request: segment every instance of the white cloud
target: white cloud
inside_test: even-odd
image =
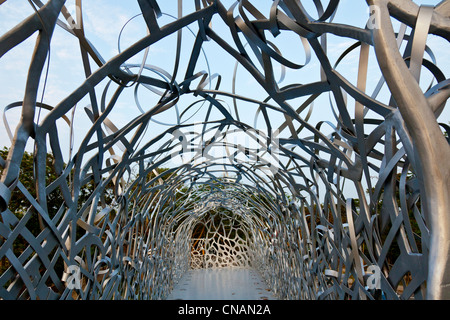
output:
[[[34,11],[31,7],[27,1],[5,1],[0,7],[0,35],[2,35],[15,26],[34,12]]]

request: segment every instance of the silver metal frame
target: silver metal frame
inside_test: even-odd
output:
[[[192,227],[210,211],[209,202],[241,216],[253,241],[248,248],[252,266],[259,270],[279,299],[450,299],[450,162],[450,145],[444,134],[450,128],[436,120],[446,105],[450,91],[449,83],[435,62],[424,58],[428,33],[450,40],[450,4],[445,0],[435,6],[419,6],[408,0],[367,0],[370,11],[365,29],[333,22],[340,0],[314,1],[319,19],[313,19],[298,0],[272,0],[268,12],[261,12],[249,0],[240,0],[227,8],[221,0],[195,0],[195,11],[179,15],[173,22],[161,24],[163,14],[156,0],[138,0],[149,34],[105,62],[84,33],[82,1],[77,0],[77,16],[71,17],[62,0],[31,1],[36,12],[0,37],[0,58],[38,31],[35,49],[30,63],[22,102],[3,102],[5,114],[14,108],[21,108],[21,119],[12,134],[8,122],[3,122],[11,137],[7,159],[0,158],[2,173],[0,185],[0,258],[12,264],[0,277],[0,299],[163,299],[190,264]],[[55,106],[39,103],[38,94],[55,28],[62,28],[79,40],[86,80]],[[92,104],[86,111],[93,124],[76,151],[65,164],[56,122],[62,118],[71,128],[74,120],[67,117],[85,95]],[[134,119],[120,129],[108,119],[120,96],[138,86],[159,95],[159,101],[148,110],[144,110]],[[231,92],[221,88],[221,81],[227,77],[198,69],[198,61],[206,41],[213,42],[236,61]],[[129,64],[127,60],[172,35],[177,35],[176,56],[173,73],[156,66]],[[306,83],[283,83],[276,79],[274,68],[302,70],[314,57],[320,62],[320,80]],[[199,100],[181,110],[177,121],[162,134],[146,138],[156,115],[172,110],[187,95]],[[281,32],[297,36],[305,57],[305,64],[292,61],[267,38],[268,33],[276,39]],[[20,180],[21,162],[30,139],[34,144],[36,198]],[[237,69],[245,69],[268,95],[256,100],[237,88]],[[327,54],[327,38],[330,34],[355,41],[333,65]],[[339,62],[354,50],[359,50],[358,80],[354,84],[338,71]],[[326,114],[312,106],[316,98],[328,94],[333,117],[314,124],[309,120],[312,114]],[[32,206],[20,217],[8,208],[13,191],[22,193]],[[249,149],[226,141],[232,131],[238,131],[260,144]],[[188,56],[180,54],[182,30],[188,30],[195,35],[195,44]],[[382,76],[373,94],[366,91],[369,67],[378,67]],[[57,189],[61,195],[61,208],[50,217],[46,198]],[[58,179],[50,184],[46,177],[46,153],[52,153]],[[419,85],[422,68],[430,70],[436,84],[424,91]],[[183,112],[201,104],[202,122],[190,123]],[[229,43],[216,29],[212,19],[221,19],[233,41]],[[243,120],[247,102],[256,106],[254,125]],[[179,155],[185,155],[183,163],[162,173],[157,170]],[[37,236],[28,231],[27,222],[38,215],[42,228]],[[94,188],[86,201],[80,204],[80,190],[92,181]],[[17,256],[12,248],[19,238],[26,240],[27,248]],[[385,83],[390,91],[390,102],[382,102],[377,95]],[[227,156],[205,156],[205,151],[221,146]],[[348,183],[358,192],[355,198],[347,195],[343,184]],[[393,17],[403,24],[398,32],[391,26]],[[64,274],[55,271],[56,262],[64,261]],[[369,64],[369,52],[376,54],[378,65]],[[39,109],[48,109],[46,116],[36,121]],[[284,119],[280,126],[270,115],[275,113]],[[397,250],[394,262],[386,259],[392,250]],[[105,201],[106,192],[113,192],[112,202]],[[222,101],[231,97],[234,110]],[[353,115],[350,106],[347,96],[355,101]],[[221,118],[209,117],[213,109]],[[408,44],[402,53],[399,48],[401,43]],[[275,163],[266,159],[276,155]],[[215,138],[206,138],[209,131]]]

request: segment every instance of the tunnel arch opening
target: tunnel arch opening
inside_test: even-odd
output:
[[[30,66],[24,72],[28,91],[4,108],[5,136],[10,137],[10,147],[0,156],[0,256],[1,260],[0,297],[6,299],[165,299],[179,277],[193,265],[216,266],[245,262],[257,269],[280,299],[373,299],[380,290],[387,299],[421,298],[442,294],[437,273],[432,271],[438,261],[447,263],[448,254],[440,252],[439,231],[435,224],[448,221],[448,184],[442,181],[450,172],[442,160],[449,158],[448,124],[436,122],[448,99],[448,81],[427,46],[420,52],[427,39],[427,32],[414,32],[423,27],[446,41],[448,33],[435,22],[443,20],[444,5],[417,7],[411,2],[421,26],[416,26],[407,14],[383,10],[385,22],[380,29],[360,28],[333,22],[339,1],[330,1],[325,10],[320,1],[314,1],[319,19],[315,20],[298,1],[277,1],[264,8],[258,2],[196,1],[169,17],[160,10],[171,2],[140,0],[132,4],[139,14],[130,19],[148,27],[140,38],[107,60],[87,37],[81,22],[74,31],[72,22],[83,17],[80,5],[72,18],[60,0],[49,0],[45,5],[36,0],[30,17],[0,37],[1,61],[7,52],[17,52],[28,35],[40,32]],[[56,101],[38,102],[38,90],[49,52],[47,40],[62,33],[81,48],[84,74],[77,87]],[[424,148],[401,101],[416,101],[408,107],[423,115],[420,132],[430,136],[428,148]],[[348,76],[345,61],[353,53],[359,53],[358,77]],[[372,93],[367,90],[368,73],[373,66],[381,76]],[[433,85],[421,87],[420,68],[428,69]],[[305,66],[287,58],[296,55],[299,48],[305,52]],[[388,69],[398,62],[402,77],[393,80]],[[14,135],[5,116],[16,113],[17,124]],[[394,20],[402,21],[398,30],[390,33],[383,28]],[[298,46],[280,42],[287,33],[298,40]],[[442,155],[428,166],[419,161],[433,155]],[[168,56],[165,39],[173,41],[175,50]],[[405,91],[394,89],[399,81],[409,81]],[[207,232],[204,238],[194,238],[202,224]],[[166,59],[158,66],[147,63],[157,61],[158,53]],[[389,39],[398,46],[384,46],[382,39]],[[29,158],[25,150],[29,141],[33,145]],[[332,42],[336,37],[348,39],[349,43]],[[369,56],[374,55],[379,60],[369,65]],[[378,96],[387,81],[389,91]],[[63,50],[51,57],[68,57]],[[404,100],[404,93],[418,98]],[[192,253],[197,252],[200,262],[195,262]],[[5,90],[14,91],[6,80]],[[0,11],[11,4],[3,2]],[[129,108],[132,100],[138,108]]]

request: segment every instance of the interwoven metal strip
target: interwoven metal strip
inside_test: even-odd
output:
[[[249,246],[251,239],[247,231],[251,228],[243,226],[239,218],[223,212],[218,212],[198,221],[196,227],[199,238],[191,238],[192,247],[191,258],[191,266],[193,269],[202,268],[250,267]]]
[[[1,179],[0,186],[0,299],[164,299],[186,270],[221,260],[223,267],[235,261],[258,269],[279,299],[450,299],[450,168],[449,125],[436,120],[444,110],[450,93],[449,83],[427,44],[428,34],[450,40],[450,10],[447,0],[433,6],[419,6],[408,0],[367,0],[367,11],[358,13],[367,17],[367,24],[361,27],[333,21],[340,13],[340,0],[314,1],[312,9],[303,1],[226,1],[212,0],[178,1],[174,12],[164,12],[166,1],[137,0],[137,12],[121,28],[118,53],[106,60],[89,39],[83,20],[87,17],[81,0],[75,0],[75,15],[66,8],[64,0],[29,1],[34,13],[0,36],[0,61],[26,41],[36,41],[23,85],[24,89],[22,101],[2,101],[5,137],[0,140],[7,148],[0,158]],[[56,104],[44,103],[41,94],[57,32],[62,32],[79,42],[81,64],[86,78]],[[122,41],[128,25],[141,21],[143,36],[126,44]],[[195,228],[201,222],[214,234],[199,239],[216,239],[215,244],[198,246]],[[355,72],[349,77],[342,63],[353,57]],[[151,57],[160,49],[168,58],[156,66]],[[429,72],[432,85],[423,85],[423,72]],[[13,125],[7,116],[17,111],[20,119]],[[208,253],[208,261],[195,261],[202,250]],[[9,89],[8,74],[1,74],[2,86]],[[345,40],[344,47],[329,41],[337,38]],[[12,1],[1,1],[0,14]],[[84,119],[85,129],[79,129],[77,119]],[[239,228],[226,225],[231,221],[240,221]],[[374,89],[367,85],[376,77]]]

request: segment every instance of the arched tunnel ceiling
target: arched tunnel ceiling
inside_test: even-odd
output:
[[[2,32],[0,40],[0,67],[13,66],[14,54],[30,51],[19,72],[23,92],[5,103],[2,132],[10,141],[0,163],[1,257],[6,270],[1,270],[2,298],[151,298],[163,298],[188,262],[182,260],[194,222],[212,208],[220,207],[245,216],[263,246],[281,251],[258,251],[260,268],[282,298],[323,298],[374,297],[363,286],[367,267],[378,266],[382,272],[381,286],[388,298],[445,297],[445,275],[429,270],[445,270],[447,253],[434,239],[445,237],[436,226],[448,220],[448,165],[439,160],[449,156],[447,101],[449,89],[445,63],[438,63],[448,50],[449,19],[445,0],[434,7],[407,1],[368,1],[351,7],[344,1],[177,1],[137,0],[126,9],[112,3],[104,4],[50,0],[44,3],[34,0],[26,4],[27,15]],[[67,287],[68,268],[71,264],[83,269],[83,289]],[[33,184],[24,184],[22,159],[31,153],[34,163]],[[18,5],[9,0],[0,4],[0,14],[10,17]],[[293,287],[275,277],[278,270],[292,275]],[[162,268],[168,275],[149,279],[141,275]],[[28,249],[20,252],[14,248],[19,233]],[[13,208],[14,197],[23,197],[26,209]],[[17,83],[12,80],[1,88],[12,92]],[[38,219],[39,228],[31,230],[29,219]],[[176,261],[176,267],[167,269],[162,261]],[[25,279],[27,274],[39,274],[34,282]],[[142,279],[127,283],[126,275]],[[102,4],[105,12],[92,13]],[[281,263],[287,254],[293,262]],[[64,272],[55,267],[64,261]],[[118,48],[103,47],[108,41]],[[18,78],[4,73],[1,78]],[[274,234],[282,240],[274,244]]]

